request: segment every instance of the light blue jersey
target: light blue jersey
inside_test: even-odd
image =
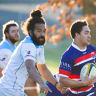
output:
[[[6,66],[6,65],[11,57],[12,54],[16,47],[13,45],[12,44],[9,40],[5,39],[7,40],[2,41],[0,44],[0,66],[1,68],[5,68]]]

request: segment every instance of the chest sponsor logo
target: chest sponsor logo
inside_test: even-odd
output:
[[[66,62],[61,62],[61,64],[63,67],[63,68],[71,70],[71,68],[70,64],[69,64]]]

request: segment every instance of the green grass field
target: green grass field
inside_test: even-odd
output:
[[[59,45],[55,45],[49,44],[45,45],[45,56],[46,64],[48,68],[52,73],[53,74],[57,73],[58,71],[59,66],[60,62],[60,59],[65,50],[68,48],[72,41],[71,39],[66,38],[59,43],[57,44]],[[42,92],[40,95],[41,96],[45,96]]]
[[[59,71],[58,70],[58,69],[60,62],[61,57],[64,52],[69,46],[71,44],[71,40],[69,39],[64,39],[64,40],[60,42],[57,46],[53,45],[55,46],[49,45],[51,46],[45,46],[45,56],[46,64],[50,70],[53,74]]]

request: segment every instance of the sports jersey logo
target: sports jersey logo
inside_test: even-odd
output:
[[[30,55],[32,53],[29,51],[28,50],[27,55]]]
[[[91,53],[93,58],[96,58],[96,54],[93,52]]]
[[[66,62],[61,62],[61,64],[60,65],[64,67],[66,69],[72,70],[71,69],[71,68],[70,64],[69,64]]]
[[[2,58],[1,60],[0,58],[0,61],[5,61],[6,58]]]
[[[91,53],[94,60],[94,63],[96,63],[96,54],[93,52]]]
[[[0,59],[0,61],[4,62],[8,57],[8,55],[7,55],[2,56],[1,54]]]

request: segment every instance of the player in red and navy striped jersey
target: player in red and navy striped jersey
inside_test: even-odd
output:
[[[86,64],[90,62],[91,63],[93,63],[95,60],[96,52],[96,48],[94,46],[90,45],[91,36],[90,34],[90,30],[86,21],[85,20],[81,21],[83,20],[79,20],[75,22],[72,25],[71,29],[71,33],[73,40],[73,41],[71,45],[62,56],[59,69],[59,74],[55,75],[56,78],[59,78],[60,84],[59,89],[57,85],[56,87],[49,83],[48,81],[46,82],[47,84],[51,89],[53,93],[48,92],[47,96],[94,96],[94,84],[93,84],[96,80],[95,78],[91,78],[90,80],[86,74],[86,77],[84,81],[80,80],[80,72],[82,67]],[[63,95],[55,88],[57,87],[61,92],[63,87],[66,87],[68,90],[67,94]]]
[[[88,26],[86,21],[77,21],[74,23],[73,24],[71,28],[71,33],[73,40],[72,44],[71,45],[68,49],[63,55],[61,61],[61,63],[59,69],[60,82],[66,87],[70,87],[69,88],[68,96],[95,96],[94,93],[94,84],[92,83],[90,83],[90,85],[82,87],[82,82],[80,85],[80,81],[83,82],[80,79],[80,73],[81,69],[85,64],[90,63],[94,63],[96,54],[96,48],[94,46],[90,45],[91,36],[90,34],[90,30]],[[93,81],[95,82],[95,78]],[[90,81],[91,80],[87,81],[90,82]],[[91,79],[93,79],[92,77]]]

